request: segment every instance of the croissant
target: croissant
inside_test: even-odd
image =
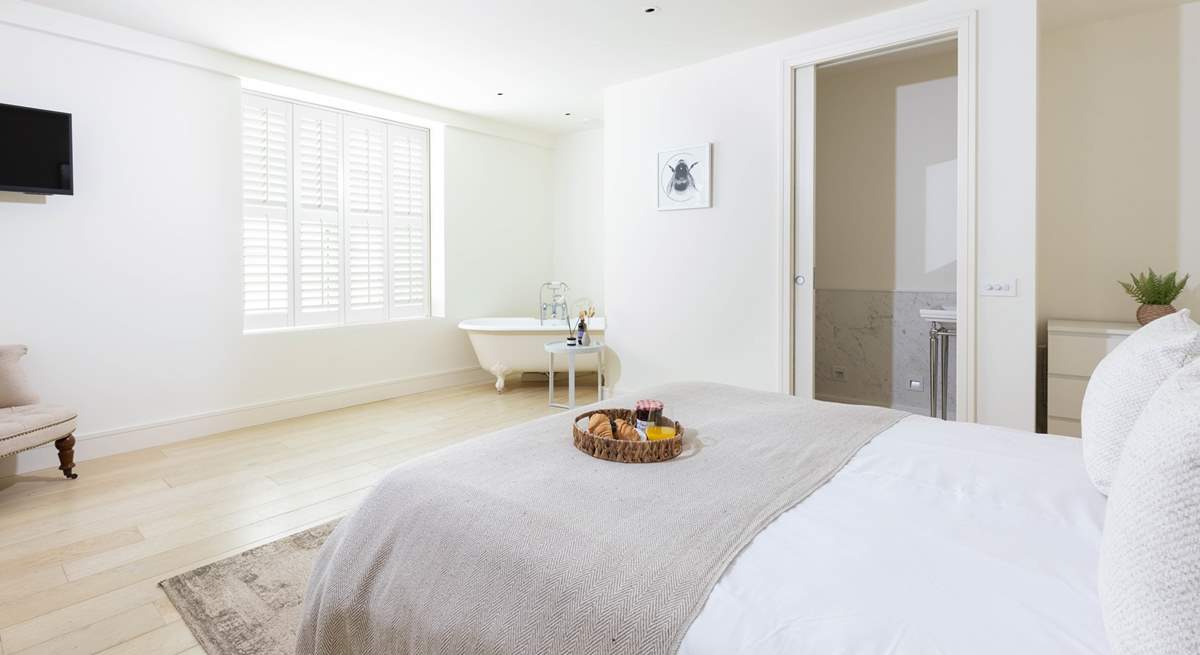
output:
[[[606,438],[614,438],[613,432],[610,424],[609,417],[603,413],[594,413],[589,418],[589,424],[588,431],[595,435]]]
[[[615,420],[616,431],[616,438],[620,440],[633,441],[637,441],[641,439],[640,435],[634,426],[622,419]]]

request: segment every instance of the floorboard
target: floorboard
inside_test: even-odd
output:
[[[162,579],[345,515],[364,497],[390,467],[446,445],[562,410],[548,408],[545,384],[514,382],[500,396],[490,384],[443,389],[213,435],[79,463],[79,480],[66,481],[54,469],[0,479],[0,655],[73,653],[199,655],[203,652],[157,584]],[[584,377],[577,389],[578,404],[595,401],[595,389]],[[565,402],[565,385],[561,385],[555,400]]]

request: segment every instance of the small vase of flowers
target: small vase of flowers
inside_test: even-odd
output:
[[[1180,295],[1187,285],[1190,275],[1184,275],[1182,279],[1177,279],[1177,272],[1172,272],[1166,275],[1158,275],[1151,268],[1147,272],[1136,275],[1130,274],[1131,282],[1118,282],[1130,296],[1140,304],[1136,315],[1138,323],[1142,325],[1177,311],[1171,303]]]

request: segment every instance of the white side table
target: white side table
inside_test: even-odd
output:
[[[568,346],[566,341],[556,341],[545,344],[544,349],[549,355],[549,406],[558,408],[571,409],[575,408],[575,359],[578,354],[594,354],[598,355],[597,378],[598,400],[603,400],[604,355],[605,345],[601,342],[594,341],[588,346]],[[566,405],[554,403],[554,358],[556,354],[566,354],[568,359],[568,402]]]

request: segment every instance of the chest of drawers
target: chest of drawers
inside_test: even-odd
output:
[[[1047,431],[1052,434],[1080,436],[1080,418],[1083,395],[1092,373],[1098,363],[1125,338],[1140,326],[1133,323],[1116,323],[1064,320],[1049,320],[1047,328]]]

